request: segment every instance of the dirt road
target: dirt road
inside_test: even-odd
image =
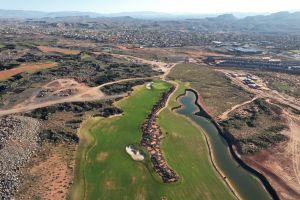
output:
[[[238,104],[234,106],[217,117],[218,120],[223,120],[227,119],[229,114],[233,111],[243,106],[252,102],[257,99],[259,98],[256,96],[254,98],[248,101],[246,101],[240,104]]]
[[[236,105],[219,116],[220,120],[227,118],[229,113],[233,111],[239,107],[251,102],[258,98],[264,98],[270,103],[281,106],[283,110],[282,116],[288,121],[286,123],[289,127],[289,129],[282,132],[282,134],[286,135],[289,139],[285,142],[270,148],[262,150],[254,154],[244,155],[242,159],[259,171],[260,171],[268,178],[270,182],[282,199],[292,200],[293,199],[298,199],[300,195],[300,116],[297,116],[289,112],[286,108],[280,105],[284,105],[300,111],[300,103],[294,98],[284,94],[279,93],[278,91],[272,90],[264,84],[263,85],[262,89],[254,89],[247,86],[241,82],[242,78],[240,77],[234,77],[227,75],[233,83],[239,86],[245,90],[256,95],[252,100]],[[225,73],[233,73],[236,71],[230,70],[216,70]],[[263,83],[263,81],[257,76],[258,82]]]
[[[149,80],[157,78],[161,78],[161,76],[153,76],[153,77],[131,78],[114,81],[103,84],[99,86],[93,87],[83,92],[81,92],[75,95],[61,98],[56,100],[52,100],[45,102],[33,102],[26,104],[28,105],[19,106],[16,108],[9,109],[5,110],[0,110],[0,116],[1,116],[18,113],[25,112],[39,108],[46,107],[57,104],[68,102],[78,102],[91,101],[100,100],[113,99],[126,96],[128,94],[114,95],[107,95],[102,92],[101,89],[102,88],[109,85],[125,82],[136,80]]]
[[[46,100],[45,102],[34,101],[38,98],[34,97],[30,98],[28,102],[24,102],[20,104],[14,106],[13,108],[5,110],[0,110],[0,116],[12,114],[16,113],[25,112],[39,108],[45,107],[57,104],[68,102],[77,102],[92,101],[99,100],[112,99],[125,96],[128,94],[114,95],[108,96],[101,91],[101,87],[102,88],[106,86],[124,82],[136,80],[148,80],[152,79],[159,78],[165,81],[167,76],[173,68],[178,64],[176,63],[167,63],[155,61],[147,60],[142,58],[126,55],[113,54],[111,55],[117,58],[122,58],[130,61],[139,63],[148,64],[152,66],[154,70],[161,71],[164,73],[158,76],[149,77],[135,78],[131,78],[114,81],[103,84],[102,85],[90,88],[85,88],[84,91],[80,91],[76,94],[65,97],[53,99]],[[70,88],[63,88],[65,89],[71,89]]]
[[[230,78],[233,83],[243,88],[244,90],[256,95],[258,99],[259,98],[266,98],[273,99],[282,104],[287,105],[299,111],[300,111],[300,107],[299,103],[295,101],[293,97],[290,97],[286,95],[285,96],[279,93],[278,91],[272,90],[270,88],[266,88],[269,90],[265,90],[255,89],[251,88],[244,84],[239,80],[230,76],[226,76],[229,78]],[[224,73],[230,72],[232,71],[226,70],[216,70]]]
[[[285,115],[289,117],[288,122],[289,120],[289,127],[290,141],[288,147],[290,150],[292,154],[292,160],[293,168],[296,178],[298,185],[299,190],[300,188],[300,117],[297,117],[285,111]],[[299,192],[300,194],[300,189]]]
[[[157,61],[148,60],[141,58],[128,55],[112,54],[111,54],[113,57],[126,59],[127,60],[133,62],[147,64],[152,66],[154,70],[160,71],[164,72],[164,74],[162,78],[164,78],[168,75],[171,70],[177,63],[168,63]]]

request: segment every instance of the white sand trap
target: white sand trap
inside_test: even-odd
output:
[[[141,161],[144,160],[144,156],[142,154],[141,155],[139,151],[134,149],[130,146],[126,147],[126,152],[131,156],[133,160],[137,161]]]
[[[146,86],[147,89],[151,90],[153,85],[153,82],[149,82],[151,83],[147,83]]]

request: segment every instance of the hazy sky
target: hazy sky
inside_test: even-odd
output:
[[[36,10],[45,11],[90,11],[104,13],[124,12],[135,11],[140,11],[173,12],[207,13],[239,12],[273,12],[291,10],[300,10],[300,0],[0,0],[0,9]]]

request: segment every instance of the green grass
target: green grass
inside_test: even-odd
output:
[[[213,199],[213,200],[220,199],[233,199],[231,194],[213,167],[209,157],[208,148],[202,130],[195,126],[188,120],[182,116],[176,113],[171,111],[172,106],[176,106],[177,102],[176,97],[184,92],[185,86],[181,84],[176,94],[172,97],[168,107],[160,113],[158,121],[164,133],[165,138],[163,141],[162,149],[169,165],[178,173],[181,178],[181,183],[172,187],[166,187],[165,189],[168,199],[196,199],[206,199],[204,200]]]
[[[165,184],[161,182],[147,163],[133,161],[125,150],[126,146],[132,144],[138,144],[141,139],[141,135],[140,128],[154,104],[159,100],[163,92],[171,86],[168,82],[156,81],[152,90],[148,90],[143,86],[136,89],[130,97],[119,102],[118,106],[122,108],[125,114],[123,116],[105,119],[101,119],[85,124],[81,130],[81,138],[84,137],[79,146],[76,176],[77,177],[71,195],[71,199],[107,199],[112,200],[127,199],[131,200],[140,199],[158,200],[165,196],[169,199],[187,199],[191,200],[196,199],[232,199],[231,194],[214,170],[209,160],[207,147],[201,132],[182,116],[170,111],[170,107],[161,113],[159,123],[163,126],[163,130],[168,132],[166,138],[163,142],[163,150],[170,165],[181,176],[181,182],[174,184]],[[106,159],[100,159],[101,155],[106,154]],[[171,103],[174,105],[175,95]],[[185,89],[181,88],[177,94]]]

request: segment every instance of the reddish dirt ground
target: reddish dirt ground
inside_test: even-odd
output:
[[[61,48],[50,47],[44,46],[37,46],[37,48],[41,51],[45,53],[60,53],[68,55],[77,55],[81,52],[78,50],[65,49]]]
[[[284,113],[284,117],[289,128],[288,130],[281,132],[289,138],[287,142],[283,142],[271,148],[263,150],[251,155],[243,155],[242,158],[245,162],[259,171],[266,176],[270,183],[277,192],[281,199],[290,200],[299,199],[300,195],[300,117],[289,113],[287,109],[283,107]],[[270,89],[265,86],[264,90],[251,89],[242,84],[240,80],[230,77],[234,84],[241,86],[244,89],[256,95],[254,99],[258,97],[266,98],[269,103],[274,102],[289,106],[297,110],[300,110],[300,104],[292,98]],[[229,113],[241,106],[237,105],[220,115],[219,119],[227,118]],[[233,71],[225,70],[218,70],[224,73]],[[246,104],[250,102],[245,102],[242,104]]]
[[[264,174],[278,193],[281,198],[287,200],[292,200],[299,199],[300,195],[300,130],[300,120],[294,117],[289,117],[289,125],[290,129],[283,132],[289,139],[288,141],[279,144],[272,148],[266,150],[262,150],[259,152],[252,155],[242,156],[243,160]]]
[[[45,162],[40,163],[39,165],[32,168],[30,172],[32,174],[40,174],[38,182],[42,183],[37,186],[37,188],[45,192],[41,193],[42,200],[43,199],[50,199],[48,200],[55,199],[66,199],[66,198],[70,184],[72,180],[72,179],[68,172],[68,167],[66,163],[63,158],[61,158],[56,155],[52,155],[52,156],[48,158]],[[40,175],[43,174],[42,176]]]
[[[58,101],[58,100],[74,96],[78,94],[83,93],[91,88],[85,85],[86,84],[78,83],[76,80],[72,79],[57,79],[53,81],[52,81],[47,84],[43,86],[34,93],[32,97],[26,100],[21,103],[14,106],[13,108],[21,108],[25,106],[35,105],[37,104],[54,101]],[[68,96],[63,96],[57,95],[63,92],[68,90],[72,90],[73,92]],[[39,91],[50,91],[42,97],[38,97]]]
[[[86,90],[77,92],[74,94],[67,96],[51,97],[53,96],[51,92],[50,94],[50,98],[49,96],[45,97],[47,99],[43,100],[37,100],[37,95],[38,93],[34,95],[26,101],[23,102],[14,106],[13,108],[4,110],[0,110],[0,116],[18,113],[25,112],[39,108],[45,107],[57,104],[68,102],[79,102],[92,101],[110,99],[114,99],[127,96],[128,94],[127,93],[115,95],[107,95],[101,91],[101,88],[106,87],[104,86],[135,80],[151,80],[155,78],[159,78],[159,76],[154,76],[152,77],[143,77],[123,79],[106,83],[99,86],[93,87],[88,87]],[[51,85],[57,86],[58,83],[53,82],[49,83]],[[65,79],[59,79],[62,80],[67,80]],[[88,86],[84,86],[82,87],[86,87]],[[70,85],[73,86],[73,84]],[[66,79],[69,80],[71,79]]]
[[[68,193],[73,181],[75,162],[74,156],[75,148],[74,146],[68,146],[61,145],[57,146],[51,146],[46,147],[45,151],[40,155],[33,159],[33,163],[24,171],[25,183],[17,195],[15,199],[26,199],[30,200],[34,199],[53,200],[62,200],[67,199]]]
[[[1,71],[0,72],[0,80],[4,80],[9,78],[12,76],[19,74],[23,72],[33,72],[38,71],[44,69],[55,67],[57,66],[57,63],[52,62],[50,63],[27,63],[20,65],[20,67],[15,68],[7,70]]]

